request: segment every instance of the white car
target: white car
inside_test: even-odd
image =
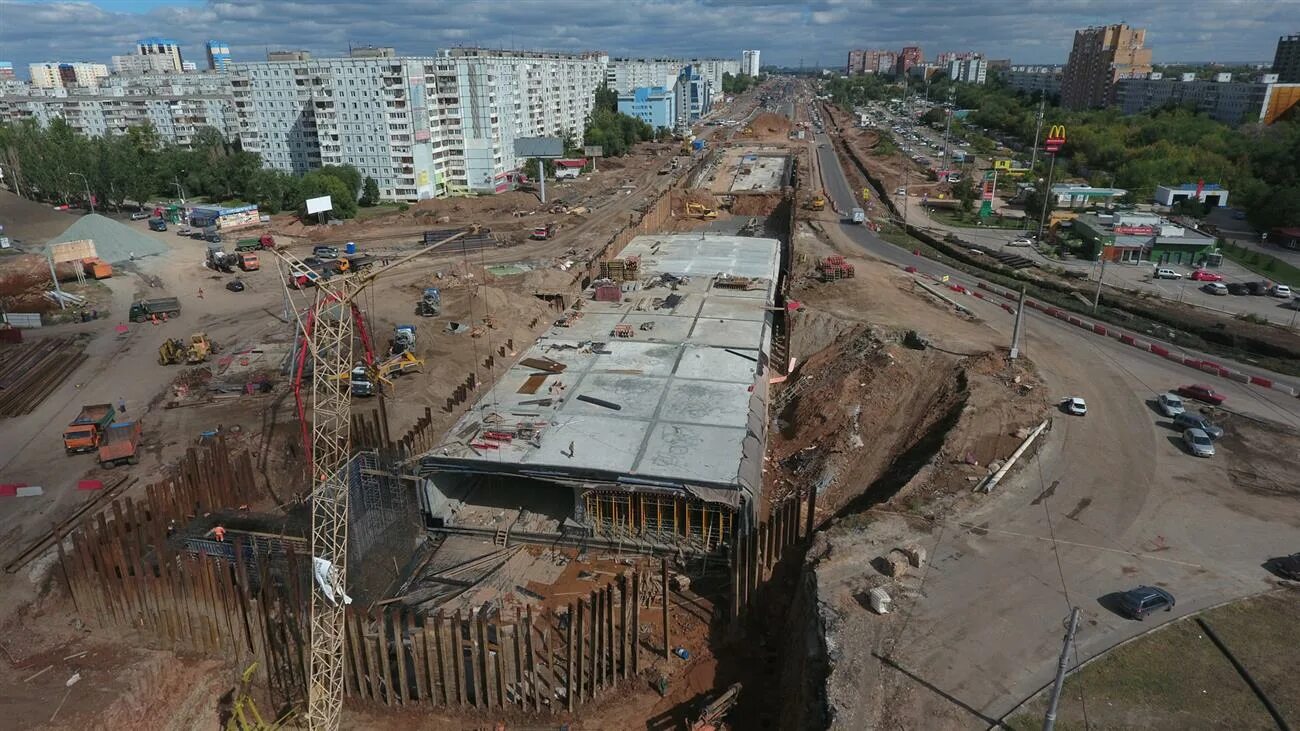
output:
[[[1271,293],[1273,297],[1288,299],[1292,297],[1292,292],[1289,286],[1284,284],[1276,284],[1272,289]]]
[[[1008,245],[1014,247],[1029,247],[1033,246],[1033,240],[1028,237],[1019,237],[1008,243]]]
[[[1159,279],[1170,279],[1174,280],[1181,279],[1183,275],[1180,273],[1170,268],[1161,267],[1156,270],[1154,278]]]
[[[900,187],[895,190],[895,195],[906,195],[907,191],[905,187]]]
[[[1157,404],[1161,413],[1167,417],[1175,417],[1185,412],[1183,401],[1178,395],[1169,392],[1159,395],[1157,400]]]
[[[1083,398],[1079,397],[1071,397],[1062,402],[1062,406],[1066,412],[1073,415],[1084,416],[1087,412],[1087,407]]]

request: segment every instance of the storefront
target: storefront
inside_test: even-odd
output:
[[[218,230],[231,230],[258,225],[260,219],[257,205],[248,205],[232,208],[222,208],[196,207],[191,210],[189,216],[189,225],[205,229],[212,225]]]

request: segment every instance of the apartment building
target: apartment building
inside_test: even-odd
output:
[[[365,176],[374,177],[384,199],[415,200],[436,196],[439,183],[433,164],[426,72],[436,61],[432,56],[393,58],[333,58],[230,63],[231,89],[239,136],[244,149],[261,155],[264,166],[301,174],[325,165],[352,164]]]
[[[1124,23],[1076,30],[1073,46],[1062,77],[1061,104],[1068,109],[1083,109],[1105,107],[1115,103],[1115,84],[1119,79],[1142,78],[1151,73],[1152,50],[1144,47],[1145,29],[1131,28]]]
[[[0,61],[0,81],[13,81],[17,79],[14,71],[13,63],[8,61]]]
[[[351,164],[378,182],[383,199],[418,200],[453,193],[502,193],[510,187],[510,175],[522,162],[514,153],[514,140],[520,137],[551,136],[581,138],[598,87],[605,78],[606,55],[598,53],[570,54],[463,48],[441,51],[435,56],[397,56],[388,49],[363,48],[347,58],[313,59],[307,54],[276,54],[267,62],[231,63],[234,103],[244,148],[261,154],[265,165],[301,174],[326,164]]]
[[[743,50],[741,56],[741,73],[751,76],[759,76],[761,65],[760,61],[761,55],[761,50]]]
[[[93,87],[98,85],[99,80],[109,75],[108,67],[104,64],[79,62],[75,63],[47,62],[29,64],[29,75],[33,86],[40,88],[63,88],[71,86]]]
[[[1165,78],[1157,71],[1142,79],[1123,79],[1116,82],[1116,104],[1124,114],[1133,114],[1166,106],[1189,106],[1225,124],[1260,123],[1271,124],[1300,102],[1300,83],[1279,83],[1278,74],[1264,74],[1259,79],[1234,81],[1230,73],[1220,73],[1212,80],[1199,80],[1190,72],[1178,78]]]
[[[160,56],[166,58],[173,71],[178,73],[183,72],[183,59],[179,46],[175,40],[157,37],[139,40],[136,45],[137,55],[142,56]]]
[[[205,47],[208,63],[208,68],[211,70],[226,71],[232,59],[229,44],[223,41],[215,40],[208,40]]]
[[[1280,84],[1300,83],[1300,34],[1290,34],[1279,37],[1271,70],[1273,74],[1277,75]]]
[[[1013,65],[1001,73],[1001,79],[1010,89],[1029,94],[1040,93],[1053,96],[1059,96],[1061,92],[1061,81],[1064,67],[1059,65]]]
[[[742,62],[732,59],[701,58],[697,59],[652,58],[615,58],[608,60],[606,68],[606,82],[610,88],[622,94],[632,93],[635,89],[645,87],[658,87],[672,88],[684,68],[691,66],[698,77],[709,86],[712,94],[722,94],[722,81],[725,74],[736,76],[742,72]]]
[[[73,130],[90,137],[125,134],[130,127],[151,124],[163,142],[187,147],[201,128],[211,127],[233,140],[238,130],[233,107],[229,79],[222,74],[189,74],[167,76],[107,77],[96,87],[47,88],[30,85],[5,87],[0,93],[0,121],[34,120],[45,126],[55,119],[63,119]]]
[[[904,47],[897,56],[895,68],[895,73],[900,76],[906,75],[913,66],[924,64],[924,55],[922,49],[916,46],[910,47]]]
[[[641,87],[628,94],[620,94],[618,98],[618,112],[638,118],[655,128],[674,128],[677,124],[676,102],[677,98],[676,88],[652,87]]]
[[[979,56],[971,56],[964,58],[950,58],[946,65],[949,78],[955,81],[976,84],[984,84],[987,78],[988,64],[984,58]]]

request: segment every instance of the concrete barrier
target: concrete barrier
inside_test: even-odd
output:
[[[1273,388],[1273,380],[1258,376],[1250,376],[1249,381],[1251,384],[1261,386],[1267,388]]]
[[[1093,324],[1092,328],[1094,333],[1102,335],[1107,335],[1107,330],[1105,326],[1098,324]]]
[[[1233,371],[1224,371],[1221,375],[1226,378],[1245,384],[1249,384],[1251,381],[1251,377],[1239,372]]]
[[[1150,345],[1150,352],[1162,356],[1168,356],[1169,352],[1167,348],[1154,344]]]
[[[1121,343],[1129,345],[1134,345],[1136,341],[1133,336],[1127,335],[1122,334],[1119,339]]]

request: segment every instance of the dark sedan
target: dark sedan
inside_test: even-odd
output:
[[[1132,618],[1140,621],[1148,614],[1157,610],[1171,611],[1176,602],[1172,594],[1160,588],[1147,586],[1139,586],[1124,593],[1120,598],[1119,603],[1123,613]]]

